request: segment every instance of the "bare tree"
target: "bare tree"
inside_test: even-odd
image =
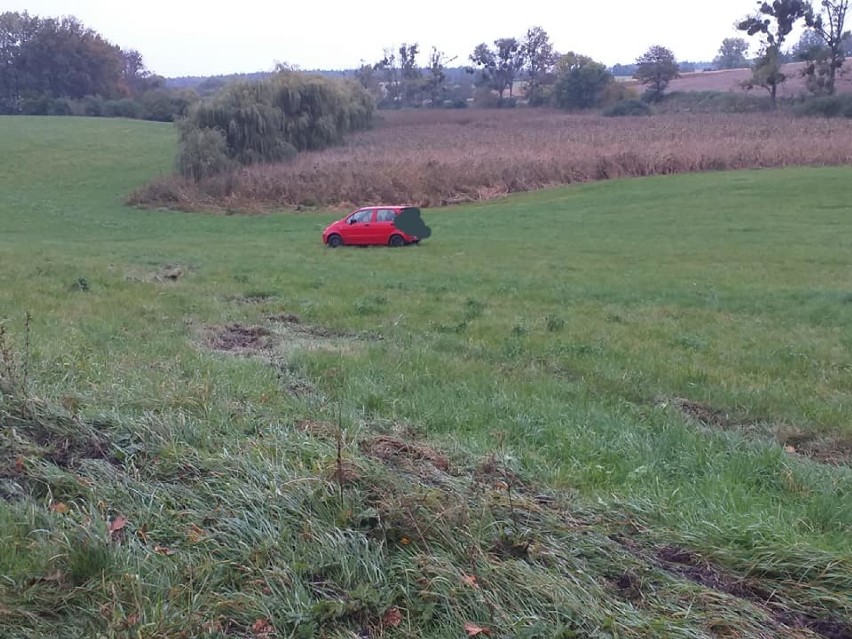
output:
[[[446,91],[446,75],[445,70],[447,65],[454,61],[457,58],[447,58],[446,54],[433,46],[429,56],[429,62],[426,71],[426,76],[424,84],[424,88],[430,99],[430,103],[433,108],[439,106],[443,101],[444,92]]]
[[[807,26],[824,42],[824,48],[821,53],[811,57],[805,67],[804,72],[813,90],[830,95],[835,94],[835,85],[837,73],[842,69],[846,56],[846,41],[851,33],[845,29],[845,22],[848,10],[849,0],[821,0],[821,8],[819,13],[815,14],[811,11],[806,17]]]

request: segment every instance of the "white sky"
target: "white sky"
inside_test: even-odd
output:
[[[112,0],[0,0],[0,11],[25,11],[43,17],[73,15],[118,46],[140,50],[150,71],[166,76],[208,75],[271,70],[277,62],[286,62],[304,69],[344,69],[380,59],[384,48],[417,41],[424,56],[433,45],[458,58],[453,65],[467,64],[469,54],[478,43],[511,36],[520,38],[531,25],[544,27],[559,52],[576,51],[610,65],[618,62],[629,63],[655,43],[671,48],[679,60],[712,60],[723,38],[738,35],[732,24],[755,9],[755,0],[609,0],[599,1],[544,0],[492,1],[438,0],[408,3],[403,0],[362,0],[358,2],[339,0],[246,0],[228,1],[144,0],[135,3]]]

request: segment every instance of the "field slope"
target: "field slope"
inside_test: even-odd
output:
[[[434,235],[419,248],[326,250],[318,240],[328,214],[233,216],[134,210],[122,204],[128,191],[171,169],[173,131],[167,125],[102,119],[6,118],[0,124],[0,637],[651,637],[849,637],[852,632],[852,443],[852,168],[818,168],[751,171],[620,180],[516,196],[493,203],[423,211]]]

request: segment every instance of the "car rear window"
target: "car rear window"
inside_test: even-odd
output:
[[[380,209],[377,213],[377,222],[384,222],[393,221],[395,217],[395,211],[388,209]]]

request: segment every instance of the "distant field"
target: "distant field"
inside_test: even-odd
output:
[[[681,92],[702,91],[745,92],[741,83],[751,77],[751,72],[748,68],[707,72],[685,73],[679,78],[674,80],[669,84],[668,91],[673,92],[677,91]],[[807,94],[805,82],[801,75],[802,63],[792,63],[783,66],[783,70],[788,79],[778,88],[778,98],[791,98]],[[844,67],[842,74],[838,76],[836,83],[836,89],[838,93],[852,93],[852,75],[848,75],[852,68],[852,64],[847,63]],[[758,87],[751,91],[756,95],[767,95],[766,90]],[[635,80],[630,80],[626,83],[630,86],[639,86]]]
[[[122,205],[126,192],[169,170],[174,142],[170,125],[86,118],[0,118],[0,622],[0,636],[14,639],[71,638],[492,637],[834,639],[852,634],[852,216],[852,167],[755,170],[612,180],[423,212],[434,234],[418,248],[325,250],[319,232],[337,212],[234,216],[139,210]],[[530,159],[534,153],[508,140],[493,153]],[[772,121],[757,129],[772,149],[778,134]]]
[[[561,112],[535,109],[489,111],[473,110],[382,112],[374,130],[352,136],[346,146],[300,156],[293,162],[271,166],[259,166],[197,184],[174,178],[162,178],[132,194],[132,203],[179,208],[261,209],[271,207],[319,206],[352,207],[378,201],[403,201],[428,206],[489,200],[512,193],[576,183],[623,177],[765,167],[842,165],[852,162],[852,122],[845,120],[796,119],[780,115],[682,114],[632,118],[569,115]]]

